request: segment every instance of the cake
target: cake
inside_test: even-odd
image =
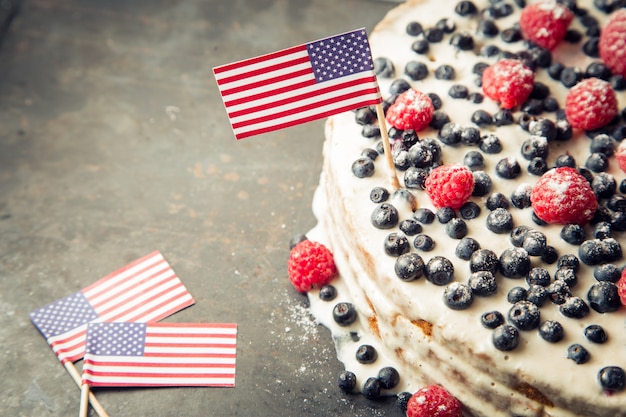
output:
[[[441,386],[460,401],[465,416],[567,417],[577,416],[626,417],[626,310],[620,297],[624,291],[622,243],[626,226],[626,185],[621,143],[626,135],[625,49],[626,45],[625,2],[617,0],[562,1],[557,4],[505,0],[440,1],[410,0],[391,10],[370,34],[370,44],[386,113],[386,123],[380,123],[372,107],[332,116],[325,125],[324,163],[312,208],[319,224],[304,237],[331,252],[338,272],[306,288],[313,315],[332,332],[339,359],[345,366],[337,382],[345,391],[360,392],[372,400],[383,394],[405,396],[428,386]],[[419,105],[404,110],[392,109],[399,100],[423,100],[426,95],[428,119],[411,126],[392,112],[424,111]],[[393,166],[392,170],[381,139],[380,127],[388,132]]]

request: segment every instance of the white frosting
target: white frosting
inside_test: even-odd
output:
[[[430,283],[423,277],[413,282],[402,282],[394,273],[395,258],[384,254],[383,241],[392,230],[379,230],[370,225],[370,216],[376,205],[368,199],[373,187],[391,187],[384,157],[377,158],[375,175],[360,180],[351,173],[351,165],[364,148],[374,148],[376,141],[363,137],[352,112],[333,116],[327,124],[324,167],[314,201],[314,212],[320,224],[306,236],[330,246],[341,275],[332,284],[338,288],[339,297],[331,302],[321,301],[316,290],[309,292],[311,308],[318,321],[331,329],[340,359],[347,369],[357,374],[359,386],[385,366],[394,366],[401,374],[401,383],[391,392],[414,391],[428,384],[441,384],[461,400],[468,414],[487,417],[508,416],[626,416],[626,390],[610,396],[603,393],[597,381],[598,370],[607,365],[626,366],[626,307],[617,312],[601,314],[593,310],[583,319],[565,318],[549,300],[540,310],[542,320],[558,320],[565,328],[565,339],[554,344],[543,341],[536,331],[520,331],[520,345],[513,351],[503,352],[496,349],[491,340],[492,331],[480,326],[480,315],[495,309],[506,315],[511,306],[505,299],[509,289],[515,286],[527,287],[524,279],[497,277],[498,289],[494,296],[476,297],[470,309],[458,311],[446,307],[442,300],[444,288]],[[470,118],[474,110],[483,109],[495,115],[499,105],[487,98],[480,104],[449,97],[447,91],[454,82],[470,87],[470,92],[482,92],[474,83],[473,65],[478,62],[493,63],[495,59],[477,55],[471,51],[459,51],[449,45],[449,34],[442,42],[432,44],[428,57],[417,55],[409,48],[416,38],[406,35],[405,28],[410,21],[419,21],[425,29],[445,17],[454,19],[458,32],[466,31],[474,36],[477,51],[485,40],[476,33],[477,19],[460,17],[452,11],[456,2],[410,2],[389,12],[370,37],[373,56],[390,58],[396,69],[396,78],[378,78],[383,96],[387,96],[391,82],[401,76],[407,61],[416,60],[427,63],[430,73],[423,81],[406,80],[422,92],[438,94],[444,103],[442,108],[453,121],[464,126],[472,126]],[[528,174],[519,146],[531,135],[516,125],[480,129],[483,134],[491,130],[502,140],[503,152],[485,156],[485,170],[493,180],[492,192],[500,192],[509,197],[517,187],[532,185],[538,177]],[[466,283],[470,273],[468,263],[454,255],[458,241],[447,236],[442,225],[436,222],[423,228],[436,241],[436,248],[430,252],[418,252],[426,262],[434,256],[444,256],[455,264],[455,281]],[[484,228],[488,211],[484,204],[486,197],[471,197],[483,210],[478,218],[467,221],[468,235],[498,255],[511,246],[508,234],[497,235]],[[560,254],[578,254],[578,248],[563,241],[559,236],[561,226],[538,227],[531,219],[532,210],[510,208],[515,224],[539,228]],[[575,157],[579,165],[584,165],[590,141],[582,132],[575,132],[571,141],[550,143],[549,165],[554,166],[554,158],[566,152]],[[553,60],[584,69],[591,60],[580,52],[581,45],[561,43],[553,53]],[[337,326],[332,317],[332,307],[339,301],[351,301],[358,309],[358,321],[349,327]],[[524,168],[516,180],[501,180],[494,172],[497,161],[506,157],[516,158]],[[594,281],[592,267],[581,264],[573,294],[586,300],[586,292]],[[568,89],[549,78],[545,70],[538,70],[535,79],[550,86],[551,94],[563,106]],[[601,324],[610,339],[602,346],[587,342],[582,331],[589,324]],[[356,349],[362,344],[372,344],[380,354],[375,364],[363,365],[354,360]],[[457,147],[442,144],[444,163],[461,163],[466,152],[478,148],[461,145]],[[579,365],[567,358],[567,347],[573,343],[581,343],[592,354],[589,362]],[[457,74],[453,81],[441,81],[434,77],[435,68],[444,63],[452,64]],[[531,387],[541,392],[555,406],[547,406],[526,397]],[[419,206],[436,210],[425,192],[412,190]],[[519,19],[519,13],[496,21],[500,30],[510,27]],[[407,203],[393,201],[403,220],[413,214]],[[497,37],[486,41],[507,50],[524,47],[522,43],[504,44]],[[619,183],[625,176],[611,157],[609,171]],[[584,6],[601,21],[607,18],[588,2],[579,0],[579,6]],[[432,323],[432,334],[428,336],[410,321]],[[438,136],[436,131],[429,129],[419,133],[420,138]],[[626,105],[626,93],[618,92],[620,110]],[[376,320],[380,337],[371,332],[371,320]],[[473,1],[480,9],[488,5],[488,0]],[[584,31],[578,18],[569,26]],[[554,276],[556,265],[542,265]],[[531,257],[532,266],[540,266],[538,257]],[[361,340],[354,341],[350,332],[357,333]],[[622,233],[614,233],[613,237],[622,240]],[[554,114],[544,114],[540,117],[554,118]],[[403,172],[397,171],[402,184]]]

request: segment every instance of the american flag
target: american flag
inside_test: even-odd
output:
[[[106,276],[89,286],[77,292],[31,312],[29,318],[46,339],[62,363],[77,361],[85,355],[85,336],[87,324],[91,322],[116,321],[141,322],[157,321],[193,304],[195,301],[160,252],[155,251]]]
[[[237,328],[235,324],[177,323],[117,323],[90,323],[87,331],[86,352],[83,367],[83,382],[91,386],[216,386],[231,387],[235,385],[236,338]]]
[[[375,73],[367,35],[363,28],[345,33],[253,58],[217,67],[213,71],[236,138],[241,139],[311,121],[342,112],[380,103],[382,100]]]

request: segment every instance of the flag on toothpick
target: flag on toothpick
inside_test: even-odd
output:
[[[213,71],[236,138],[240,139],[304,123],[362,107],[379,104],[382,100],[375,73],[369,44],[365,28],[349,32],[257,57],[217,67]]]
[[[29,313],[31,320],[45,338],[62,363],[75,362],[84,356],[87,323],[110,321],[144,322],[157,321],[193,304],[194,300],[188,291],[161,254],[155,251],[106,276],[89,286],[75,293]]]
[[[127,386],[212,386],[231,387],[235,385],[236,338],[237,328],[235,324],[177,323],[90,323],[87,330],[85,359],[83,365],[83,383],[93,387],[102,386],[116,387]]]

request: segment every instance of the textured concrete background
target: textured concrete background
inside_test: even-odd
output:
[[[161,251],[197,301],[196,305],[165,320],[238,323],[237,388],[96,389],[95,394],[111,416],[400,416],[393,401],[370,402],[358,396],[341,395],[334,382],[340,369],[328,332],[313,322],[305,310],[306,298],[292,290],[285,273],[289,237],[314,225],[310,205],[321,165],[322,121],[238,142],[234,140],[211,71],[212,67],[364,26],[370,31],[394,3],[369,0],[198,0],[172,1],[4,0],[1,7],[4,25],[13,5],[22,4],[7,32],[0,29],[0,250],[0,416],[69,416],[78,414],[79,391],[29,319],[28,312],[85,287],[105,275],[154,250]]]

